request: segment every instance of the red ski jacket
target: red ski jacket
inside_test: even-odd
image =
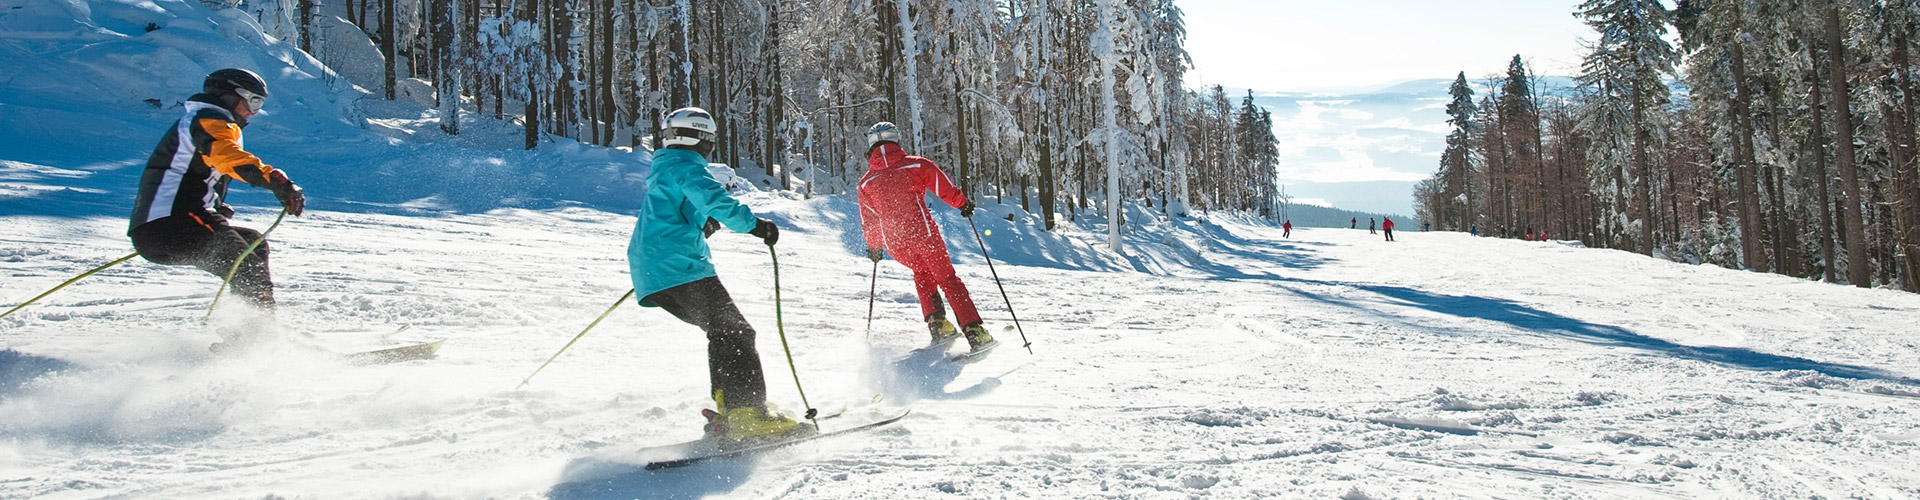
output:
[[[899,258],[905,255],[919,255],[937,249],[941,255],[945,253],[945,243],[925,203],[925,194],[930,191],[951,206],[958,208],[967,202],[967,198],[947,175],[934,163],[926,158],[907,155],[898,144],[883,143],[869,153],[869,172],[859,181],[858,194],[863,233],[869,248],[882,248]]]
[[[1384,219],[1383,225],[1383,229],[1390,230],[1396,227],[1391,219]]]

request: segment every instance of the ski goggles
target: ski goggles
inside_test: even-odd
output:
[[[243,98],[248,103],[249,109],[255,112],[260,112],[267,96],[255,94],[243,88],[236,87],[234,90],[235,94]]]

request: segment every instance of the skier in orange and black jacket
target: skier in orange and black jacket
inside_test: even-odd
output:
[[[137,252],[148,261],[164,265],[190,265],[223,277],[249,245],[263,237],[259,231],[229,225],[228,218],[234,211],[224,203],[228,181],[234,177],[254,186],[272,190],[289,214],[298,216],[304,212],[304,194],[286,176],[243,149],[241,131],[267,98],[265,81],[248,70],[228,68],[209,73],[203,84],[203,93],[194,95],[183,105],[185,114],[170,127],[154,150],[143,173],[128,233]],[[232,279],[234,293],[265,310],[275,304],[268,264],[269,246],[262,242],[244,261]]]

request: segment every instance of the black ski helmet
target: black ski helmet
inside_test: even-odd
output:
[[[245,69],[235,68],[228,68],[215,71],[207,75],[203,83],[203,92],[217,96],[233,95],[243,98],[247,97],[235,91],[245,91],[261,98],[268,97],[267,86],[263,79],[255,73]]]

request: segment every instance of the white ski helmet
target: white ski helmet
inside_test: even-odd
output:
[[[673,111],[667,115],[657,141],[657,147],[661,148],[679,146],[706,154],[710,152],[717,141],[717,126],[710,113],[699,107],[685,107]]]
[[[902,137],[897,126],[890,122],[883,121],[875,124],[870,127],[866,134],[869,144],[869,150],[883,142],[892,142],[897,144]]]

